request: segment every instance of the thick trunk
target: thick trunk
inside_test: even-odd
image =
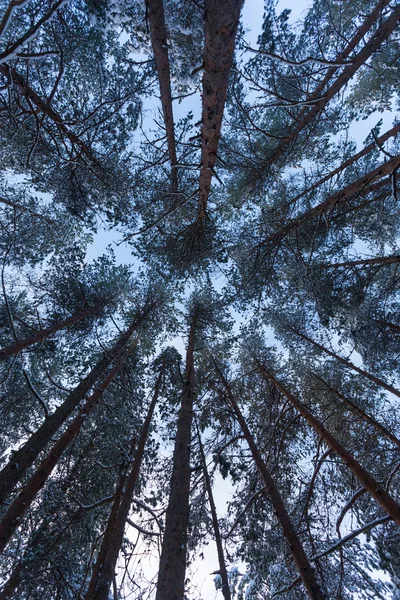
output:
[[[343,402],[349,409],[354,414],[358,416],[367,423],[374,427],[377,432],[380,433],[390,441],[400,448],[400,439],[399,439],[385,427],[377,421],[370,415],[364,412],[361,408],[346,397],[338,390],[332,386],[317,374],[313,372],[313,376],[317,378],[326,387],[332,392],[340,398]]]
[[[84,600],[107,600],[109,596],[109,591],[115,575],[116,564],[122,543],[126,521],[128,517],[134,490],[140,470],[151,422],[160,391],[163,375],[163,367],[162,367],[156,382],[152,399],[139,439],[135,453],[135,458],[129,474],[124,478],[123,483],[118,490],[113,503],[110,515],[86,594]]]
[[[379,257],[368,259],[362,259],[351,261],[347,261],[335,263],[318,265],[321,267],[326,269],[330,269],[343,268],[357,266],[390,265],[400,262],[400,256],[396,255],[385,257]]]
[[[269,244],[278,245],[284,237],[301,226],[305,222],[314,217],[329,212],[335,207],[346,202],[350,198],[362,191],[365,191],[367,186],[390,174],[400,166],[400,155],[397,155],[352,183],[348,185],[339,192],[335,193],[319,204],[289,222],[280,229],[258,244],[257,248]]]
[[[348,368],[362,375],[367,378],[378,386],[399,397],[400,397],[400,391],[379,378],[359,367],[358,367],[346,359],[326,348],[311,338],[304,334],[290,327],[289,330],[291,331],[302,339],[310,343],[316,347],[323,352],[334,358],[339,362]]]
[[[19,525],[21,520],[44,485],[64,452],[74,438],[79,432],[85,420],[100,400],[104,392],[121,369],[123,365],[123,357],[120,357],[115,366],[114,366],[101,385],[90,397],[65,431],[51,449],[45,458],[38,467],[24,487],[22,491],[10,505],[0,523],[0,554],[4,550],[15,530]]]
[[[191,430],[193,415],[194,385],[195,376],[194,365],[194,352],[196,321],[195,315],[191,323],[186,359],[185,379],[175,441],[169,501],[166,516],[165,528],[159,567],[156,600],[183,600],[184,596],[187,546],[187,532],[189,517],[190,469],[190,456]]]
[[[96,366],[89,373],[67,397],[64,401],[44,422],[22,447],[15,451],[6,466],[0,471],[0,504],[4,501],[23,477],[27,469],[33,465],[40,452],[44,450],[51,439],[65,421],[69,417],[91,388],[104,373],[112,361],[116,359],[133,333],[141,325],[147,312],[143,312],[142,316],[130,326],[128,330],[123,334],[110,352],[98,362]]]
[[[172,183],[173,191],[177,192],[177,161],[172,103],[171,79],[168,52],[167,37],[163,4],[163,0],[146,0],[148,21],[150,26],[151,39],[155,60],[158,76],[161,100],[169,154],[172,170]]]
[[[384,509],[396,523],[400,525],[400,505],[387,493],[386,489],[371,476],[358,462],[324,427],[299,400],[296,399],[261,363],[257,362],[257,365],[260,371],[266,379],[272,382],[275,386],[289,401],[306,420],[309,424],[335,453],[344,461],[361,484]]]
[[[205,18],[204,33],[205,37],[204,52],[204,65],[202,103],[202,140],[201,163],[199,190],[198,216],[202,222],[205,217],[213,170],[215,165],[227,92],[229,75],[233,60],[235,40],[243,0],[205,0]]]
[[[51,335],[62,329],[72,326],[88,316],[97,312],[99,308],[91,308],[80,312],[68,318],[53,324],[45,329],[41,330],[35,334],[16,341],[4,348],[0,349],[0,360],[3,360],[33,345],[42,341]]]
[[[219,565],[219,571],[222,582],[222,592],[225,600],[231,600],[231,596],[226,565],[224,555],[216,508],[210,479],[207,467],[206,459],[200,435],[200,432],[197,425],[197,432],[198,436],[200,453],[206,486],[211,512],[216,545]]]
[[[324,79],[318,86],[308,100],[316,100],[315,106],[309,110],[304,108],[297,117],[297,125],[293,130],[275,150],[272,156],[267,162],[269,166],[278,159],[285,151],[290,144],[295,141],[303,129],[313,121],[323,110],[329,101],[340,92],[353,76],[391,34],[397,27],[400,17],[400,6],[393,10],[388,18],[383,22],[370,39],[352,60],[350,65],[346,66],[340,75],[329,88],[325,90],[325,86],[329,81],[337,68],[329,69]],[[346,50],[338,58],[339,60],[347,57],[349,53],[356,47],[363,37],[380,17],[382,9],[390,3],[386,0],[379,2],[359,30]]]
[[[235,413],[251,452],[254,460],[265,485],[268,497],[271,501],[298,570],[308,594],[309,598],[316,600],[322,600],[326,598],[321,590],[316,580],[314,572],[308,559],[285,506],[281,495],[257,447],[234,397],[229,384],[216,362],[213,361],[217,372],[226,390],[229,401]]]

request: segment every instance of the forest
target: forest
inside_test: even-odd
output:
[[[400,600],[400,28],[400,0],[9,0],[0,2],[0,600]]]

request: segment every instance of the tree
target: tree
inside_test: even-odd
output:
[[[212,593],[201,579],[213,577],[218,598],[245,600],[323,598],[373,600],[399,597],[400,465],[399,245],[398,175],[400,166],[399,125],[400,6],[388,0],[312,0],[297,21],[274,0],[265,0],[259,39],[250,41],[240,0],[134,0],[126,4],[109,0],[39,1],[0,0],[0,286],[0,597],[4,600],[197,599]]]

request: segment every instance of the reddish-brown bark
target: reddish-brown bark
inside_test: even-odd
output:
[[[15,500],[11,503],[0,523],[0,554],[4,550],[15,530],[19,525],[23,517],[42,488],[51,474],[65,450],[80,430],[84,421],[98,403],[104,392],[121,369],[123,365],[123,360],[121,356],[116,364],[99,387],[90,397],[86,402],[83,407],[54,445],[29,480]]]
[[[87,317],[87,316],[95,314],[99,309],[93,307],[80,312],[39,331],[35,334],[16,341],[4,348],[0,349],[0,360],[3,360],[33,345],[42,341],[54,333],[62,329],[72,326]]]
[[[175,137],[172,101],[171,82],[171,78],[168,53],[167,35],[164,12],[163,0],[146,0],[147,10],[147,15],[150,27],[151,39],[155,60],[158,76],[161,100],[169,154],[172,171],[172,183],[173,191],[177,192],[177,161]]]
[[[331,86],[326,89],[324,88],[338,68],[332,68],[328,70],[326,76],[307,100],[317,100],[313,108],[304,108],[296,118],[297,122],[295,127],[284,140],[274,150],[273,155],[267,160],[268,166],[276,161],[286,150],[289,145],[296,140],[301,131],[315,119],[321,112],[332,98],[338,94],[358,70],[365,63],[396,28],[400,18],[400,7],[396,7],[382,24],[378,28],[368,41],[352,60],[350,65],[346,66]],[[345,59],[380,17],[383,8],[389,4],[388,0],[381,0],[365,20],[347,47],[338,57],[338,61]]]
[[[227,92],[229,75],[233,59],[235,40],[243,0],[206,0],[204,33],[205,37],[204,54],[204,65],[202,103],[202,127],[201,132],[202,142],[198,210],[198,217],[201,222],[205,218],[213,170],[215,165]]]
[[[280,229],[258,244],[257,247],[261,247],[270,244],[277,245],[287,235],[298,228],[304,223],[310,219],[316,216],[327,213],[339,205],[344,203],[350,198],[365,190],[369,186],[373,183],[392,173],[396,169],[400,166],[400,155],[396,155],[387,161],[344,188],[341,191],[334,194],[316,206],[290,221]]]
[[[321,438],[332,450],[338,456],[342,459],[362,485],[371,495],[384,509],[396,523],[400,525],[400,505],[395,501],[381,484],[375,480],[345,448],[325,428],[299,400],[277,380],[275,376],[263,365],[257,361],[256,363],[260,371],[266,379],[272,382],[279,391],[283,394]]]
[[[0,472],[0,503],[4,501],[24,475],[27,469],[33,465],[40,452],[44,450],[53,436],[78,405],[85,395],[104,373],[108,367],[119,355],[132,335],[140,326],[151,309],[150,304],[138,319],[132,324],[106,356],[104,356],[90,372],[67,397],[64,401],[44,422],[22,447],[13,453],[9,461]]]
[[[338,167],[330,172],[315,183],[310,186],[305,190],[296,196],[285,205],[285,208],[293,204],[303,197],[310,193],[334,177],[359,160],[370,153],[379,146],[380,146],[392,137],[396,136],[400,131],[400,123],[399,123],[383,134],[375,139],[377,141],[366,146],[360,151],[345,161]]]
[[[275,513],[281,525],[283,532],[304,585],[307,591],[309,598],[317,600],[323,600],[325,597],[318,584],[313,570],[287,511],[281,495],[269,470],[264,462],[235,399],[229,384],[215,360],[213,360],[217,373],[224,385],[227,396],[242,430],[260,474],[264,482],[267,494],[273,505]]]
[[[33,89],[27,82],[21,74],[17,72],[15,68],[5,63],[0,65],[0,74],[4,76],[8,82],[12,83],[22,96],[27,98],[39,109],[55,123],[62,134],[74,145],[94,163],[99,167],[99,163],[89,146],[81,140],[78,136],[68,129],[60,115],[44,100]]]
[[[350,410],[352,412],[374,428],[379,433],[380,433],[390,441],[400,448],[400,440],[391,432],[388,429],[367,413],[345,396],[338,390],[332,386],[316,373],[313,373],[313,376],[323,383],[324,386],[326,387],[341,399],[343,402]]]
[[[190,470],[190,456],[191,430],[193,415],[194,385],[195,381],[194,351],[197,316],[194,312],[191,323],[186,358],[185,377],[174,448],[173,465],[169,501],[166,516],[165,528],[159,567],[156,600],[180,600],[184,598],[187,546],[187,532],[189,516]]]
[[[137,447],[134,454],[135,458],[130,471],[123,479],[114,499],[107,525],[85,597],[85,600],[107,600],[109,596],[109,591],[114,578],[117,560],[122,544],[125,526],[128,516],[135,486],[138,478],[151,423],[161,386],[163,375],[163,367],[162,367],[156,382],[152,399],[138,442]]]
[[[346,359],[325,347],[320,344],[308,336],[291,327],[289,329],[298,336],[316,347],[323,352],[334,358],[339,362],[348,368],[364,376],[377,385],[383,388],[389,392],[399,397],[400,397],[400,391],[374,375],[355,365]]]
[[[45,215],[38,213],[34,211],[30,208],[14,202],[4,197],[0,197],[0,203],[11,207],[19,211],[23,212],[27,212],[36,218],[45,221],[48,225],[53,226],[58,226],[57,222],[53,219]]]

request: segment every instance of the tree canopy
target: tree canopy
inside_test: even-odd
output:
[[[398,175],[400,164],[400,6],[397,0],[311,0],[297,19],[277,0],[201,0],[0,0],[0,452],[0,600],[196,600],[213,597],[229,600],[400,600],[400,233]],[[247,26],[251,10],[263,9],[262,23]]]

